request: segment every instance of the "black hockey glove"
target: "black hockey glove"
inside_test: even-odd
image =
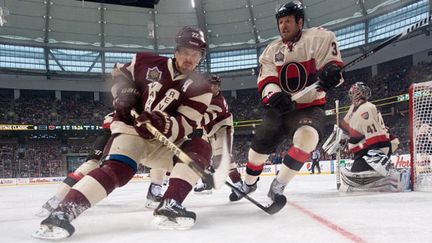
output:
[[[288,113],[294,110],[295,110],[295,102],[292,101],[289,94],[282,92],[272,93],[271,95],[268,99],[267,105],[274,108],[278,109],[282,114]]]
[[[116,112],[116,116],[120,118],[121,120],[127,124],[132,125],[134,120],[130,113],[132,109],[136,107],[139,103],[140,99],[140,94],[138,90],[134,87],[129,85],[119,89],[117,92],[117,96],[114,100],[114,108]]]
[[[337,86],[342,78],[342,74],[341,67],[337,66],[338,65],[331,63],[327,63],[322,69],[319,74],[319,80],[320,78],[319,84],[319,88],[320,88],[327,92],[329,90]]]

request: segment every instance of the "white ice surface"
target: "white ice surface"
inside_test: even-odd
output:
[[[197,224],[189,231],[166,231],[153,228],[151,224],[152,211],[143,207],[149,182],[131,183],[124,187],[116,189],[109,197],[84,213],[72,223],[76,229],[75,235],[61,242],[101,242],[108,243],[112,242],[183,243],[242,243],[329,242],[399,242],[407,243],[432,242],[432,193],[415,192],[399,193],[385,193],[341,194],[335,191],[335,180],[333,175],[316,175],[312,176],[298,176],[290,183],[285,192],[289,202],[282,211],[272,216],[268,215],[246,200],[235,203],[228,202],[229,189],[225,187],[209,195],[197,195],[192,193],[184,202],[184,206],[197,213]],[[45,201],[52,196],[58,185],[38,185],[34,186],[20,186],[0,187],[0,243],[29,242],[43,242],[30,237],[37,228],[41,219],[34,215]],[[263,177],[259,183],[258,190],[251,196],[265,203],[267,191],[273,177]]]

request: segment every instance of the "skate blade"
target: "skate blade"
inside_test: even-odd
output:
[[[153,201],[151,200],[147,200],[145,204],[145,207],[151,209],[156,209],[157,207],[160,203],[160,202]]]
[[[210,189],[211,190],[196,191],[194,191],[195,194],[200,195],[207,195],[212,194],[212,190]]]
[[[193,227],[195,223],[196,222],[192,219],[188,218],[176,218],[176,222],[171,220],[167,217],[158,215],[157,217],[156,215],[152,221],[152,225],[159,229],[170,230],[187,230]]]
[[[33,238],[45,240],[59,240],[64,239],[69,237],[70,235],[67,230],[64,229],[56,226],[53,226],[41,225],[39,229],[33,234],[32,235]]]

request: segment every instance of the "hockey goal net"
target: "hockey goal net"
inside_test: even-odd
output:
[[[427,82],[417,83],[411,85],[409,91],[410,130],[410,142],[411,164],[411,170],[413,186],[413,190],[418,191],[432,191],[432,81]]]

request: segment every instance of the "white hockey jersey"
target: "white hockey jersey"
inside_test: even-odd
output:
[[[260,73],[258,79],[258,89],[263,100],[272,93],[283,91],[292,95],[302,90],[317,81],[317,71],[329,63],[334,63],[342,67],[343,65],[336,38],[333,32],[327,30],[322,28],[312,28],[303,31],[299,40],[291,45],[284,43],[280,38],[270,43],[259,58],[260,66]],[[297,100],[297,109],[318,105],[325,105],[325,92],[321,91],[313,90]]]
[[[366,102],[355,109],[354,105],[351,105],[341,125],[344,130],[348,132],[350,139],[348,145],[349,150],[354,153],[374,147],[381,147],[388,146],[390,142],[390,135],[385,125],[381,113],[377,109],[375,105],[369,102]]]

